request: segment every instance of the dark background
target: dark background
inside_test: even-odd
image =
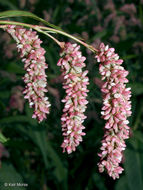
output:
[[[52,23],[61,27],[66,31],[76,36],[80,35],[85,41],[97,47],[101,41],[115,48],[117,52],[124,61],[123,65],[130,73],[128,77],[130,82],[128,86],[132,87],[132,115],[129,119],[131,128],[130,139],[126,141],[127,146],[122,163],[125,170],[118,180],[112,180],[106,173],[100,174],[98,171],[97,165],[99,158],[97,154],[101,145],[101,141],[103,134],[104,121],[100,117],[100,113],[102,105],[102,99],[100,89],[102,83],[98,71],[98,65],[95,60],[93,54],[83,47],[81,47],[83,55],[87,57],[86,61],[89,72],[90,84],[87,88],[90,90],[88,98],[89,104],[86,112],[87,118],[84,122],[86,135],[75,153],[70,154],[72,155],[63,154],[60,146],[63,139],[61,129],[60,118],[62,114],[63,103],[61,101],[65,94],[62,88],[62,80],[60,76],[60,69],[56,65],[59,58],[59,48],[54,42],[43,35],[39,34],[43,42],[42,46],[46,51],[46,59],[49,66],[47,73],[48,88],[49,92],[48,94],[51,104],[51,112],[46,121],[38,124],[36,120],[32,119],[32,111],[29,107],[28,102],[24,100],[22,93],[24,86],[22,78],[25,72],[23,68],[23,64],[19,58],[14,42],[9,36],[1,30],[0,33],[0,130],[4,136],[9,140],[5,143],[0,145],[1,166],[0,171],[0,190],[22,190],[26,189],[31,190],[110,190],[143,190],[143,60],[143,1],[120,0],[46,0],[0,0],[0,11],[11,10],[23,10],[32,12]],[[28,184],[28,188],[18,187],[4,187],[4,182],[13,183],[19,182]],[[28,18],[14,18],[12,20],[29,23],[37,24],[39,23]],[[69,41],[69,39],[60,35],[55,36],[61,41]]]

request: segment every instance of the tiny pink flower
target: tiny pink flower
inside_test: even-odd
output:
[[[114,48],[110,48],[102,43],[101,44],[98,53],[96,57],[97,61],[100,62],[99,69],[100,75],[101,73],[102,80],[106,80],[102,86],[101,90],[103,94],[103,105],[101,114],[105,121],[106,121],[105,126],[105,133],[102,141],[101,152],[98,154],[101,159],[98,165],[100,173],[106,170],[109,175],[114,179],[119,178],[119,174],[122,174],[123,168],[119,166],[122,160],[123,156],[123,152],[126,146],[125,139],[129,138],[129,129],[128,125],[129,121],[127,119],[131,114],[131,104],[130,100],[131,94],[130,88],[125,87],[128,82],[127,77],[128,73],[121,64],[122,64],[123,60],[119,59],[119,55],[114,52]]]
[[[62,74],[65,80],[63,84],[63,88],[65,89],[66,93],[66,97],[61,101],[65,103],[65,105],[63,111],[64,113],[61,118],[62,124],[62,128],[64,139],[64,140],[61,146],[63,148],[63,152],[67,151],[68,155],[69,154],[76,150],[76,148],[82,140],[82,136],[86,135],[85,134],[85,133],[81,131],[85,128],[82,123],[84,122],[85,117],[84,113],[86,109],[86,105],[88,102],[86,99],[87,94],[88,90],[87,89],[87,85],[89,84],[89,80],[87,76],[86,76],[88,72],[87,70],[83,72],[81,68],[85,67],[85,63],[84,62],[86,58],[82,56],[81,52],[79,50],[80,46],[76,45],[78,44],[65,43],[64,49],[62,49],[61,54],[60,52],[61,57],[58,62],[57,65],[61,67]]]
[[[28,30],[19,26],[18,26],[10,25],[12,26],[7,26],[6,30],[14,39],[17,43],[17,47],[18,51],[19,52],[23,62],[25,63],[24,68],[26,70],[26,74],[23,78],[26,85],[24,92],[25,96],[24,98],[29,100],[29,103],[30,107],[34,108],[34,113],[32,117],[33,118],[37,118],[40,123],[43,119],[46,119],[46,115],[49,114],[49,110],[50,104],[47,97],[45,97],[45,92],[47,92],[46,86],[47,86],[46,76],[45,69],[49,67],[48,66],[45,62],[45,56],[44,58],[45,50],[39,45],[43,42],[38,38],[37,32],[31,30]]]

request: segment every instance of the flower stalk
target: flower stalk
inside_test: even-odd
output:
[[[61,44],[53,38],[54,37],[50,35],[46,32],[52,31],[51,32],[63,35],[64,36],[68,37],[74,40],[84,46],[90,50],[95,53],[99,52],[98,51],[97,49],[81,40],[76,37],[65,32],[61,30],[56,29],[44,26],[37,25],[33,25],[19,22],[14,21],[10,21],[0,20],[0,28],[4,28],[4,25],[15,25],[22,26],[34,29],[35,30],[46,35],[54,40],[57,44],[61,46]]]

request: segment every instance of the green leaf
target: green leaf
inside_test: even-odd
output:
[[[134,58],[135,58],[139,55],[133,54],[129,55],[123,56],[123,60],[128,60]]]
[[[22,127],[20,124],[18,127],[19,132],[20,131],[31,138],[32,140],[39,148],[43,157],[43,158],[46,168],[48,168],[48,164],[49,164],[47,159],[46,148],[46,134],[44,129],[39,126],[34,125],[27,128],[26,127]]]
[[[138,83],[134,82],[133,84],[129,84],[129,87],[131,87],[132,94],[135,95],[139,95],[143,94],[143,84],[142,83]]]
[[[46,168],[48,168],[49,163],[48,162],[46,151],[46,142],[47,144],[46,139],[46,135],[45,130],[42,129],[40,125],[40,127],[39,129],[37,125],[37,127],[35,126],[33,127],[31,126],[28,131],[29,136],[30,136],[33,141],[39,148],[42,154],[43,158]]]
[[[98,173],[94,173],[92,177],[93,177],[93,181],[94,181],[98,189],[99,190],[107,190],[107,189],[104,182],[102,178]]]
[[[143,170],[141,162],[142,162],[141,158],[141,154],[143,154],[139,151],[138,140],[136,138],[132,137],[133,138],[129,141],[130,143],[130,147],[128,146],[127,150],[125,152],[125,164],[124,162],[126,176],[129,188],[129,190],[133,190],[137,189],[138,190],[142,190],[143,188]],[[143,138],[143,135],[142,136]]]
[[[18,116],[13,116],[7,117],[0,119],[0,124],[4,125],[2,124],[6,125],[4,124],[11,124],[16,122],[20,122],[18,123],[25,122],[23,123],[28,122],[29,124],[29,118],[25,117],[27,116],[20,115],[16,115]]]
[[[9,98],[10,94],[10,91],[4,90],[2,91],[0,91],[0,99]]]
[[[34,14],[30,12],[24,11],[11,10],[9,11],[0,12],[0,18],[15,17],[17,17],[22,16],[31,18],[35,20],[37,20],[45,24],[46,25],[47,25],[55,29],[62,30],[61,28],[50,23]]]
[[[17,9],[17,8],[14,4],[7,0],[0,0],[0,3],[1,5],[9,7],[11,9]]]
[[[104,30],[100,32],[99,32],[93,36],[92,40],[94,40],[98,38],[102,38],[108,33],[106,32],[108,31]]]
[[[142,143],[143,146],[143,136],[141,132],[140,131],[136,131],[136,133],[134,135],[136,139]]]
[[[0,142],[3,143],[7,142],[8,140],[0,131]]]
[[[57,177],[59,181],[65,180],[67,176],[66,177],[67,173],[66,167],[65,169],[60,158],[56,152],[55,151],[50,144],[50,142],[47,142],[47,150],[48,154],[51,158],[53,163],[54,163],[55,168],[55,172],[56,176]]]
[[[26,73],[25,72],[23,68],[20,66],[24,66],[22,65],[23,64],[19,65],[13,62],[11,63],[10,63],[6,66],[6,70],[11,73],[22,74]]]
[[[5,163],[3,161],[2,166],[0,170],[0,190],[17,190],[15,189],[22,190],[26,190],[26,188],[25,187],[15,186],[11,187],[13,186],[4,186],[5,183],[10,184],[8,183],[12,184],[16,184],[18,183],[23,184],[23,180],[20,174],[18,173],[17,172],[14,167],[11,164]]]
[[[45,130],[44,126],[40,126],[36,125],[38,126],[31,126],[27,128],[23,127],[22,129],[20,126],[19,130],[24,133],[31,138],[31,139],[39,148],[43,157],[44,162],[47,169],[52,164],[48,161],[47,157],[49,157],[51,161],[53,166],[54,166],[54,173],[58,181],[63,183],[63,185],[65,188],[66,190],[66,185],[67,171],[65,167],[64,167],[62,162],[60,158],[49,142],[46,137],[46,128]]]
[[[44,161],[45,163],[45,165],[48,169],[48,164],[49,164],[47,159],[47,155],[49,156],[52,161],[54,166],[55,166],[55,172],[56,176],[60,182],[61,181],[67,176],[65,176],[66,174],[66,172],[64,167],[58,155],[54,150],[51,145],[49,141],[47,141],[46,136],[46,131],[43,125],[43,129],[40,125],[39,127],[37,126],[33,126],[35,127],[30,126],[28,130],[26,130],[26,132],[37,146],[39,147],[43,156]]]
[[[128,184],[127,181],[126,176],[122,176],[116,183],[115,188],[115,190],[129,190]]]

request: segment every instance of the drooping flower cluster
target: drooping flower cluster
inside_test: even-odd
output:
[[[119,58],[118,54],[116,54],[114,48],[110,48],[102,43],[99,48],[99,51],[96,57],[97,61],[100,62],[99,71],[102,77],[102,80],[105,80],[101,90],[103,94],[103,105],[101,114],[106,121],[105,128],[105,132],[104,137],[102,141],[101,152],[99,155],[101,158],[100,162],[98,165],[100,173],[106,170],[109,175],[114,179],[119,178],[119,174],[121,174],[124,169],[118,165],[122,162],[123,153],[123,149],[124,151],[126,146],[125,143],[125,139],[129,138],[129,129],[127,117],[131,115],[131,102],[129,101],[131,96],[130,88],[126,88],[126,84],[128,81],[126,77],[128,73],[121,65],[123,60]]]
[[[46,86],[47,86],[45,70],[48,66],[45,62],[45,56],[44,58],[45,51],[40,45],[42,42],[38,37],[37,33],[31,29],[29,30],[26,29],[18,26],[10,25],[12,26],[7,26],[5,30],[16,40],[17,44],[18,52],[19,52],[23,62],[25,63],[24,68],[26,71],[26,73],[24,77],[24,81],[26,84],[25,91],[24,89],[25,98],[29,100],[29,105],[34,108],[34,113],[32,117],[37,118],[39,122],[46,118],[46,114],[48,114],[49,110],[50,104],[47,97],[45,97],[45,92],[47,92]]]
[[[87,76],[86,76],[88,72],[87,70],[83,72],[81,68],[85,67],[85,63],[84,62],[86,58],[82,56],[81,52],[79,50],[80,46],[76,45],[78,44],[65,43],[64,47],[61,53],[60,54],[61,57],[58,62],[57,65],[61,67],[62,74],[64,77],[65,81],[63,84],[63,88],[66,89],[66,97],[61,101],[65,103],[65,105],[63,111],[64,113],[61,118],[62,124],[62,128],[64,139],[64,140],[61,146],[63,148],[63,152],[67,151],[69,155],[73,150],[74,152],[76,148],[82,140],[82,136],[86,135],[85,134],[85,133],[81,131],[85,128],[82,123],[84,122],[85,117],[84,113],[86,109],[86,105],[88,102],[86,99],[87,94],[88,90],[87,89],[87,85],[89,84],[89,80]]]
[[[115,52],[114,48],[110,48],[102,43],[100,46],[96,56],[97,61],[100,62],[99,71],[102,77],[102,80],[105,80],[101,90],[103,94],[103,105],[101,114],[106,121],[104,137],[102,141],[101,151],[99,155],[101,159],[98,165],[100,172],[106,171],[113,179],[119,178],[119,174],[122,174],[123,169],[120,165],[126,145],[125,143],[125,139],[129,138],[129,129],[127,117],[131,115],[131,104],[130,99],[131,95],[130,88],[126,88],[126,84],[128,81],[126,77],[128,73],[121,65],[123,61],[119,57]],[[82,56],[81,52],[79,51],[80,45],[68,43],[63,43],[63,47],[60,55],[61,57],[58,62],[57,65],[61,67],[62,74],[64,78],[63,87],[66,92],[65,98],[61,101],[65,103],[61,120],[64,139],[62,144],[63,152],[67,151],[68,154],[76,150],[76,148],[82,140],[82,138],[85,134],[83,131],[84,128],[83,123],[86,117],[84,113],[86,109],[88,101],[86,100],[87,92],[88,92],[87,85],[89,84],[89,80],[87,76],[88,70],[82,71],[85,66],[84,62],[86,58]],[[38,37],[36,32],[12,25],[10,26],[6,26],[5,30],[16,40],[18,51],[22,60],[25,64],[24,67],[26,71],[24,78],[26,85],[24,92],[25,98],[29,100],[30,107],[34,108],[33,118],[37,118],[39,122],[46,118],[46,114],[48,114],[50,105],[47,97],[45,97],[45,92],[47,92],[46,86],[47,86],[45,70],[48,66],[45,62],[45,56],[44,58],[45,50],[39,45],[43,42]]]

